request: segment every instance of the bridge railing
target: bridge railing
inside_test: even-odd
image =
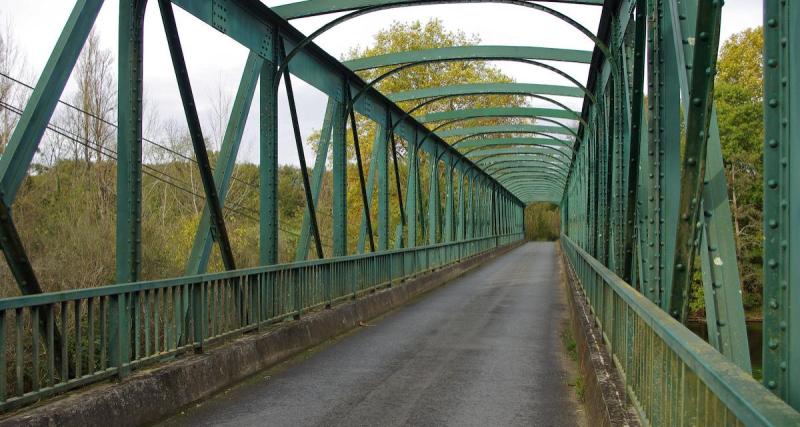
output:
[[[627,394],[645,425],[672,425],[777,426],[800,425],[800,415],[708,344],[637,291],[573,242],[569,237],[561,235],[562,247],[579,281],[610,354],[624,381]]]
[[[127,373],[131,370],[191,350],[201,350],[207,344],[292,317],[299,317],[303,312],[335,304],[407,278],[522,239],[524,235],[516,233],[413,248],[184,277],[10,298],[0,300],[0,397],[0,411],[5,411],[53,394]]]

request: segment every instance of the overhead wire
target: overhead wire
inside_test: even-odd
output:
[[[117,152],[111,148],[105,147],[76,135],[70,131],[48,122],[47,129],[50,131],[92,150],[97,153],[113,160],[117,160]],[[186,184],[186,182],[152,166],[146,164],[142,164],[142,172],[147,175],[155,179],[200,199],[205,200],[204,196],[191,189],[178,184],[176,182]],[[256,222],[260,222],[257,216],[257,212],[240,204],[228,202],[224,204],[224,209]],[[0,107],[21,116],[22,110],[1,100]],[[300,237],[300,233],[278,226],[279,230],[295,237]]]

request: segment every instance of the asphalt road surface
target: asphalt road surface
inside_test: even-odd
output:
[[[166,425],[295,426],[386,426],[405,425],[428,426],[571,426],[579,423],[579,408],[567,380],[567,366],[561,335],[567,308],[563,289],[559,282],[558,262],[554,243],[528,243],[487,263],[456,280],[326,346],[275,371],[262,374],[166,421]]]

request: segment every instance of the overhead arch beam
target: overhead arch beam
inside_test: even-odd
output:
[[[388,98],[394,102],[399,102],[450,95],[479,94],[488,94],[521,95],[528,94],[558,96],[580,98],[584,98],[584,93],[581,89],[569,86],[528,83],[473,83],[469,84],[461,84],[419,89],[394,93],[387,95]]]
[[[515,95],[542,100],[558,107],[566,113],[570,115],[569,119],[578,121],[582,126],[587,126],[587,122],[583,118],[580,113],[570,108],[561,102],[550,97],[538,94],[520,93]],[[428,99],[416,105],[412,108],[408,110],[410,114],[424,106],[432,103],[451,98],[458,97],[484,96],[489,95],[503,95],[506,93],[495,93],[488,92],[484,93],[464,93],[449,95],[445,95]],[[513,108],[511,107],[498,107],[501,108]]]
[[[502,118],[515,118],[517,117],[532,118],[536,120],[553,124],[564,129],[568,135],[570,135],[577,139],[578,137],[577,128],[568,126],[568,125],[553,119],[545,117],[520,115],[488,115],[484,116],[478,115],[470,116],[447,120],[440,124],[433,130],[436,131],[444,125],[460,122],[462,121],[493,117]]]
[[[555,61],[586,64],[591,63],[592,51],[526,46],[485,46],[473,45],[471,46],[463,46],[436,48],[397,52],[355,59],[343,62],[347,66],[355,71],[412,63],[448,60],[486,60],[510,58]]]
[[[538,185],[524,184],[518,183],[518,185],[510,185],[508,188],[512,193],[517,194],[522,194],[526,193],[530,194],[536,192],[551,194],[555,196],[558,195],[560,196],[563,192],[559,189],[545,184],[543,185]]]
[[[554,184],[543,180],[537,181],[524,181],[517,179],[510,178],[508,181],[503,184],[507,190],[513,193],[518,193],[524,190],[536,189],[541,190],[546,190],[556,194],[562,193],[562,188]]]
[[[561,188],[567,180],[560,179],[561,175],[551,173],[546,169],[528,164],[529,165],[513,165],[498,169],[493,175],[499,177],[523,176],[534,177],[547,177],[552,183],[557,184]],[[517,175],[511,175],[513,174],[519,174]]]
[[[507,138],[497,138],[475,139],[469,139],[464,141],[458,145],[458,149],[464,149],[503,146],[549,146],[557,149],[559,148],[570,148],[569,145],[554,143],[552,139],[541,138],[513,137]],[[568,152],[564,151],[565,155]]]
[[[492,156],[503,155],[515,155],[521,160],[529,160],[529,156],[539,156],[556,161],[562,165],[568,170],[570,166],[570,162],[571,158],[566,156],[562,157],[543,151],[537,149],[537,147],[520,147],[516,148],[494,149],[475,151],[465,154],[475,162],[477,162]]]
[[[532,172],[516,171],[512,171],[501,175],[497,175],[499,181],[508,188],[512,184],[523,183],[539,185],[552,185],[560,191],[564,188],[557,182],[553,181],[552,177],[546,174]]]
[[[530,154],[539,154],[547,156],[560,161],[567,161],[566,166],[571,165],[571,155],[551,145],[524,145],[520,146],[515,146],[499,148],[489,146],[477,147],[469,151],[464,152],[464,155],[471,159],[475,157],[485,156],[493,154],[507,153]]]
[[[510,159],[505,161],[499,161],[486,166],[486,172],[493,176],[496,174],[513,169],[525,169],[529,171],[544,171],[549,173],[552,172],[556,176],[562,176],[554,173],[561,172],[561,169],[553,169],[546,166],[553,166],[539,161],[537,166],[533,165],[537,163],[530,160],[526,161],[522,161]],[[488,169],[493,167],[497,167],[497,169],[490,170]]]
[[[524,132],[514,132],[516,133],[531,134],[545,137],[549,140],[551,145],[556,145],[566,147],[573,151],[573,146],[572,141],[560,139],[552,135],[546,133],[535,131],[528,131]],[[478,132],[467,135],[451,143],[451,147],[462,147],[464,144],[472,141],[481,140],[481,139],[475,137],[489,135],[509,133],[507,132],[501,132],[489,131],[487,132]],[[506,137],[509,139],[516,138],[514,137]]]
[[[440,138],[463,136],[478,133],[529,133],[533,132],[549,134],[572,135],[561,127],[551,126],[524,124],[504,124],[500,125],[493,125],[470,127],[465,127],[436,132]]]
[[[446,62],[460,62],[476,60],[486,60],[507,61],[528,64],[550,71],[569,81],[576,88],[581,90],[591,103],[595,103],[596,99],[593,93],[579,81],[566,72],[555,66],[539,61],[529,59],[510,57],[506,57],[474,58],[466,59],[455,57],[457,58],[434,59],[417,61],[403,64],[381,74],[373,79],[368,86],[373,87],[382,81],[402,71],[422,65]]]
[[[492,108],[484,108],[464,109],[430,113],[416,117],[420,123],[424,123],[453,120],[467,118],[509,117],[550,118],[570,120],[577,120],[576,117],[580,114],[576,111],[566,111],[562,109],[545,108],[537,107],[494,107]]]
[[[301,18],[342,12],[346,12],[378,5],[387,5],[408,3],[408,0],[305,0],[274,7],[272,9],[282,17],[288,20]],[[605,0],[539,0],[542,2],[550,2],[571,4],[603,6]]]

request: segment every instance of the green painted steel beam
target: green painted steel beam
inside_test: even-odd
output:
[[[343,62],[346,66],[356,71],[424,61],[458,59],[477,59],[486,60],[494,58],[513,58],[557,61],[588,64],[591,60],[592,52],[590,51],[528,46],[503,46],[476,45],[472,46],[458,46],[396,52],[351,60]]]
[[[78,0],[74,6],[32,93],[0,159],[0,189],[3,201],[11,207],[19,188],[27,175],[28,168],[35,154],[42,136],[53,113],[74,66],[102,5],[103,0]]]
[[[229,189],[246,121],[248,116],[263,63],[263,59],[250,52],[246,62],[223,139],[214,172],[214,180],[220,201],[223,207]],[[201,274],[205,273],[214,240],[211,231],[211,220],[207,203],[202,214],[195,237],[186,270],[187,275]]]
[[[406,0],[304,0],[274,7],[273,10],[287,20],[355,10],[377,5],[413,3]],[[540,0],[543,2],[553,2],[558,3],[602,6],[605,0]]]
[[[278,51],[274,48],[271,59],[263,63],[260,79],[259,90],[260,103],[259,122],[260,129],[259,134],[260,141],[259,160],[259,265],[272,265],[278,262],[278,169],[278,106],[277,91],[273,89],[278,81],[277,70],[274,64],[278,62]],[[277,38],[277,32],[273,29],[271,33],[271,37]]]
[[[172,4],[169,0],[158,0],[163,25],[181,99],[198,168],[210,218],[211,233],[218,246],[225,269],[230,270],[236,270],[235,262],[227,231],[220,199],[214,179],[198,113],[178,31]]]
[[[557,148],[571,148],[569,144],[563,143],[559,143],[555,140],[547,138],[536,138],[512,137],[510,138],[491,138],[481,139],[477,138],[464,140],[457,145],[458,149],[474,149],[486,147],[501,146],[547,146]]]
[[[563,192],[563,188],[552,181],[548,181],[545,176],[534,180],[529,178],[530,173],[525,175],[527,176],[516,175],[505,177],[503,184],[507,186],[511,191],[516,193],[518,190],[523,189],[534,188],[547,189],[560,194]]]
[[[496,107],[492,108],[459,109],[431,113],[416,117],[419,122],[424,123],[472,118],[503,117],[521,117],[536,118],[541,117],[570,120],[575,120],[580,113],[576,111],[566,111],[562,109],[535,107]]]
[[[580,124],[586,126],[587,124],[581,114],[572,109],[560,101],[544,95],[527,93],[520,93],[515,96],[528,97],[544,101],[557,107],[564,115],[568,116],[567,119],[576,121]],[[408,110],[410,114],[427,105],[452,98],[469,97],[483,97],[487,95],[505,95],[506,93],[479,92],[477,93],[462,93],[450,95],[444,95],[433,98],[426,99]],[[501,109],[506,108],[516,108],[514,107],[496,107]],[[450,110],[454,112],[459,110]]]
[[[207,24],[215,28],[275,65],[278,61],[274,58],[279,33],[291,58],[290,66],[293,76],[302,80],[339,102],[345,102],[342,80],[350,82],[350,93],[357,94],[366,88],[367,84],[356,74],[318,46],[305,35],[264,4],[253,0],[228,0],[224,8],[210,8],[206,2],[194,0],[173,0],[173,3]],[[386,126],[387,111],[391,112],[392,122],[396,123],[395,134],[408,141],[415,132],[425,134],[428,130],[388,98],[376,90],[368,89],[354,105],[356,111],[382,126]],[[426,140],[422,147],[424,151],[430,152],[434,149],[447,151],[450,156],[463,159],[459,162],[459,168],[475,168],[472,164],[459,153],[439,138],[432,136]],[[300,50],[294,50],[301,45]]]
[[[698,2],[696,34],[704,34],[698,38],[694,47],[694,54],[689,92],[691,101],[687,116],[686,139],[681,170],[679,220],[677,228],[673,279],[670,294],[669,313],[683,322],[688,315],[688,291],[692,278],[693,267],[699,240],[698,228],[696,224],[701,218],[700,200],[702,196],[705,176],[708,138],[713,102],[714,78],[719,41],[722,4],[709,2]]]
[[[468,127],[457,128],[443,131],[436,132],[442,138],[465,136],[473,134],[500,133],[530,133],[535,132],[545,134],[572,135],[569,132],[558,126],[546,126],[533,124],[502,124],[498,125],[492,125]],[[574,142],[564,138],[564,143],[569,143]]]
[[[484,169],[490,174],[494,174],[512,168],[525,168],[534,171],[545,171],[560,176],[563,172],[566,177],[565,169],[558,167],[559,165],[544,161],[544,160],[534,158],[526,160],[520,160],[513,158],[496,160],[489,164],[484,165]]]
[[[502,183],[507,183],[509,178],[522,178],[529,179],[533,182],[539,179],[543,179],[552,184],[557,184],[557,188],[562,188],[566,185],[566,180],[563,176],[541,169],[543,168],[527,165],[513,165],[502,168],[494,173],[493,176],[497,177],[498,181]]]
[[[11,210],[16,195],[26,176],[39,144],[82,48],[103,3],[103,0],[79,0],[74,6],[67,20],[17,124],[0,158],[0,197],[4,210],[8,211],[0,220],[3,238],[0,242],[11,272],[22,294],[34,294],[42,291],[13,222]]]
[[[116,258],[116,283],[128,283],[138,281],[141,261],[141,239],[142,127],[142,103],[143,49],[144,3],[132,1],[120,2],[118,77],[117,179],[117,189]],[[122,332],[126,325],[114,325]],[[118,346],[112,346],[118,351]]]
[[[334,102],[334,109],[332,119],[332,152],[331,156],[332,168],[332,217],[333,257],[346,256],[348,251],[348,239],[347,226],[348,222],[347,189],[348,178],[347,173],[347,166],[348,160],[346,143],[347,119],[346,108],[342,103]],[[343,92],[345,85],[343,81],[342,88]]]
[[[765,138],[763,146],[764,178],[764,237],[763,270],[764,277],[763,326],[763,382],[766,387],[800,412],[800,298],[800,265],[797,258],[800,253],[800,198],[797,191],[800,180],[800,124],[797,119],[800,108],[800,33],[800,6],[796,1],[768,0],[764,2],[764,96]]]
[[[554,165],[559,164],[564,167],[565,172],[569,170],[570,164],[568,156],[561,156],[555,155],[550,152],[542,150],[536,147],[517,147],[511,148],[490,149],[473,151],[466,155],[479,165],[483,163],[483,159],[492,158],[499,156],[511,156],[522,161],[528,160],[534,158],[556,162]]]
[[[584,98],[584,93],[579,88],[568,86],[526,83],[474,83],[470,84],[460,84],[413,90],[394,93],[387,96],[392,102],[400,102],[428,98],[434,98],[440,96],[486,94],[501,94],[516,95],[529,94]]]

